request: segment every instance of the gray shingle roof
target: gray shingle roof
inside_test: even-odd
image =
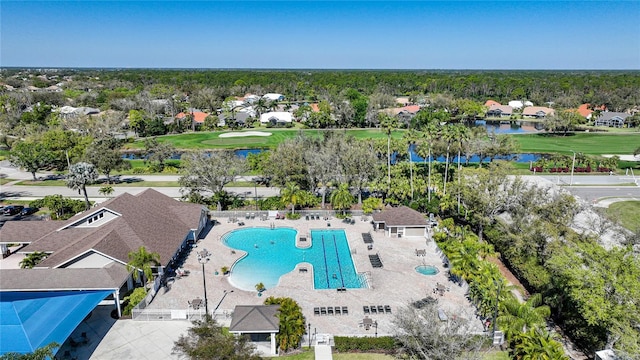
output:
[[[53,253],[38,265],[44,267],[58,267],[92,248],[124,263],[128,262],[128,253],[144,245],[148,251],[160,253],[161,264],[167,264],[192,229],[197,229],[203,208],[201,205],[179,202],[152,189],[148,189],[136,196],[126,193],[121,195],[85,212],[75,216],[68,220],[52,222],[58,226],[42,225],[47,222],[16,222],[9,227],[10,232],[6,236],[3,229],[0,240],[20,238],[26,242],[26,230],[35,224],[41,229],[31,231],[34,236],[31,243],[20,251],[25,252],[43,251]],[[106,208],[122,215],[100,226],[87,228],[65,227],[102,208]]]
[[[382,212],[373,214],[372,217],[375,222],[384,222],[386,226],[427,226],[428,222],[421,213],[406,206],[399,206],[401,207],[389,208],[385,208]]]
[[[86,269],[76,268],[46,269],[6,269],[0,270],[0,291],[24,291],[47,290],[76,290],[119,289],[128,276],[128,273],[125,266],[117,263],[113,263],[103,268]]]
[[[279,323],[278,310],[281,305],[237,305],[234,310],[232,320],[229,329],[230,332],[249,333],[266,333],[279,332]]]

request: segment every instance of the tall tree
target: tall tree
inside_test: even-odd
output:
[[[188,329],[186,335],[181,335],[179,339],[174,344],[172,354],[180,355],[192,360],[212,359],[213,360],[260,360],[261,358],[255,351],[255,347],[251,342],[249,338],[244,336],[235,336],[224,331],[210,316],[206,316],[204,320],[197,320],[193,322],[193,326]]]
[[[378,112],[378,119],[380,126],[383,130],[387,137],[387,160],[388,176],[387,183],[390,188],[391,180],[391,135],[398,126],[398,122],[396,118],[388,115],[383,112]]]
[[[150,162],[156,166],[158,171],[163,171],[165,161],[175,154],[176,150],[174,146],[170,143],[165,141],[161,142],[156,138],[154,137],[152,138],[148,138],[144,140],[144,152],[146,157],[146,161]]]
[[[305,328],[306,320],[298,303],[290,298],[282,298],[268,297],[263,304],[267,305],[280,305],[279,312],[279,331],[276,335],[276,341],[281,352],[286,352],[290,350],[298,348],[305,333]]]
[[[345,215],[345,211],[349,209],[355,200],[351,192],[347,183],[341,183],[338,188],[331,193],[331,198],[330,198],[332,206],[335,209],[342,210]]]
[[[128,257],[129,261],[127,264],[127,271],[133,271],[133,277],[137,282],[140,278],[140,273],[142,273],[147,281],[151,281],[153,278],[153,271],[152,266],[156,266],[160,265],[160,255],[155,252],[148,252],[144,246],[140,246],[137,251],[129,252]]]
[[[10,152],[11,160],[12,164],[20,167],[31,173],[34,181],[37,181],[36,174],[37,171],[44,169],[49,165],[52,158],[51,152],[42,144],[38,142],[31,142],[19,141],[14,143]]]
[[[299,185],[293,182],[288,182],[285,187],[281,189],[280,194],[282,203],[286,206],[291,206],[292,215],[295,213],[295,208],[303,199],[305,195],[303,190],[301,189]]]
[[[222,191],[225,185],[233,181],[246,170],[246,160],[237,156],[232,150],[222,150],[209,153],[202,151],[190,152],[182,155],[182,166],[184,170],[184,174],[179,179],[180,186],[189,192],[196,192],[200,193],[207,191],[214,193],[218,193]],[[218,203],[218,207],[221,208],[221,203]]]
[[[98,177],[98,174],[94,165],[86,162],[81,162],[74,164],[69,168],[69,172],[66,179],[66,186],[74,190],[82,191],[85,201],[86,210],[88,210],[91,205],[87,195],[86,186],[96,181]]]
[[[120,152],[120,145],[119,141],[113,138],[106,138],[104,139],[96,140],[87,148],[85,156],[86,161],[95,165],[98,171],[102,172],[107,177],[107,184],[111,183],[110,178],[110,174],[112,171],[126,168],[130,164],[124,160]]]
[[[438,307],[433,304],[426,304],[419,309],[411,305],[400,309],[392,321],[396,330],[396,339],[400,343],[402,351],[412,359],[437,360],[446,360],[462,358],[467,359],[481,359],[480,352],[484,338],[473,335],[470,330],[470,325],[462,314],[455,317],[450,317],[445,323],[438,318]]]

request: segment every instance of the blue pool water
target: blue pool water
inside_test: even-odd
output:
[[[262,282],[267,289],[277,286],[281,276],[294,270],[298,263],[311,263],[313,271],[315,289],[356,288],[364,287],[362,277],[356,271],[351,255],[345,232],[341,230],[311,230],[311,237],[312,246],[308,248],[299,248],[295,246],[297,230],[289,228],[246,228],[233,231],[227,234],[223,238],[224,243],[231,248],[246,251],[247,255],[235,263],[231,270],[230,281],[234,286],[244,290],[254,290],[257,283]]]
[[[439,271],[436,267],[429,265],[420,265],[415,268],[415,270],[419,273],[423,275],[436,275]]]

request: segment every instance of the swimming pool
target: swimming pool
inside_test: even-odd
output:
[[[246,251],[247,255],[235,263],[232,268],[230,278],[230,283],[238,288],[249,291],[254,290],[257,283],[262,282],[267,289],[277,286],[281,276],[294,270],[297,264],[304,262],[310,263],[313,267],[314,289],[359,288],[365,287],[362,274],[357,273],[352,259],[350,250],[344,230],[311,230],[311,247],[306,248],[296,248],[296,240],[297,230],[289,228],[245,228],[232,231],[223,236],[223,242],[230,248]]]

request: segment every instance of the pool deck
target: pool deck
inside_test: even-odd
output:
[[[439,299],[438,307],[444,310],[447,315],[453,317],[458,316],[473,320],[473,331],[482,331],[482,323],[474,317],[475,310],[465,297],[465,289],[448,280],[446,270],[432,240],[422,237],[389,238],[381,231],[374,231],[368,217],[364,220],[358,216],[354,225],[347,224],[336,218],[329,219],[331,226],[327,228],[327,220],[281,220],[239,219],[246,224],[242,226],[222,218],[192,250],[182,268],[191,271],[189,275],[175,280],[167,291],[161,288],[148,309],[187,309],[189,301],[198,297],[204,298],[202,266],[197,260],[197,252],[205,248],[211,252],[211,260],[205,266],[207,295],[210,313],[222,300],[215,319],[228,326],[231,318],[223,314],[230,314],[236,305],[261,305],[265,298],[271,296],[293,298],[300,305],[307,320],[311,325],[311,332],[338,335],[373,336],[375,329],[366,330],[360,324],[365,316],[363,306],[390,305],[393,314],[366,314],[374,321],[378,322],[377,335],[391,335],[395,333],[392,321],[394,312],[414,301],[431,295]],[[349,289],[343,292],[313,289],[313,272],[309,263],[301,263],[293,272],[283,275],[278,286],[267,290],[259,297],[256,291],[246,291],[234,288],[220,271],[223,266],[230,267],[243,256],[243,251],[233,250],[222,243],[221,238],[227,232],[248,227],[270,227],[272,223],[275,227],[290,227],[298,230],[298,237],[307,237],[309,242],[311,229],[345,229],[357,273],[368,272],[372,287],[364,289]],[[314,307],[348,306],[348,315],[314,315]],[[417,265],[435,265],[440,273],[430,276],[421,275],[414,270]],[[369,260],[369,254],[378,254],[384,266],[380,268],[373,268]],[[369,251],[360,234],[370,232],[374,240],[373,248]],[[444,285],[445,290],[442,295],[434,294],[437,282]],[[425,250],[424,256],[416,256],[416,249]],[[299,267],[306,267],[308,271],[300,272]],[[234,292],[223,297],[225,290]]]

